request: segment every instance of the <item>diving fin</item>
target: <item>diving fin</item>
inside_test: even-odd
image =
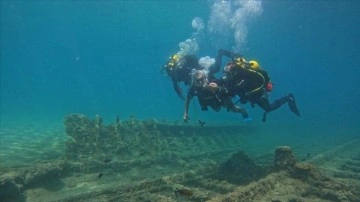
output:
[[[288,105],[291,111],[296,114],[296,115],[300,117],[301,116],[299,111],[296,105],[295,99],[293,94],[290,93],[288,96],[289,98]]]

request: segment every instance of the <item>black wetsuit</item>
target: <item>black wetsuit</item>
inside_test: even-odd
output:
[[[226,88],[221,86],[221,80],[216,79],[215,74],[220,70],[219,65],[216,65],[208,71],[206,78],[206,81],[202,80],[195,75],[193,75],[196,79],[192,85],[191,85],[186,98],[185,103],[184,118],[185,123],[189,118],[187,114],[190,102],[193,97],[196,96],[198,97],[198,101],[201,107],[201,111],[207,111],[209,106],[215,111],[220,111],[222,107],[226,107],[228,111],[230,111],[243,114],[244,119],[248,117],[246,110],[234,105],[231,100],[231,98],[228,94]],[[216,86],[211,83],[216,83]]]
[[[199,65],[199,61],[197,57],[194,55],[185,55],[185,56],[181,58],[176,66],[172,72],[169,72],[169,76],[171,77],[173,84],[174,89],[178,96],[183,99],[183,95],[180,86],[179,88],[179,83],[183,81],[185,85],[190,85],[191,83],[191,73],[194,69],[197,70],[201,70],[204,68]],[[211,68],[209,74],[209,78],[213,78],[214,76],[213,75],[219,71],[219,68]]]
[[[193,69],[200,70],[202,69],[198,62],[198,58],[194,55],[185,55],[185,56],[181,58],[176,66],[172,71],[168,73],[171,78],[173,85],[173,87],[178,96],[183,99],[184,98],[181,89],[179,85],[180,82],[184,82],[185,85],[189,85],[191,82],[191,78],[190,74]]]
[[[229,96],[239,96],[240,102],[244,104],[249,101],[250,101],[252,105],[257,104],[267,113],[277,109],[284,104],[288,103],[291,110],[293,112],[300,117],[300,114],[296,106],[294,97],[291,93],[281,98],[276,100],[270,104],[268,98],[268,94],[266,90],[266,87],[270,80],[270,78],[265,70],[260,69],[258,70],[253,70],[249,68],[243,67],[236,67],[229,73],[224,73],[224,76],[221,82],[223,87],[226,89]],[[224,50],[219,50],[216,60],[215,68],[220,68],[222,60],[222,56],[226,56],[233,59],[241,56],[230,51]]]
[[[187,95],[187,99],[190,100],[195,96],[199,97],[198,98],[198,101],[201,107],[202,111],[206,111],[209,109],[206,107],[210,106],[214,111],[220,111],[222,106],[223,106],[225,100],[224,100],[220,97],[218,93],[215,93],[206,88],[202,87],[195,86],[191,86],[189,90]]]

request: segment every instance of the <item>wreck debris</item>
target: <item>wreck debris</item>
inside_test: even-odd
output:
[[[92,120],[81,114],[69,114],[64,120],[67,134],[70,138],[66,145],[66,153],[59,164],[44,164],[24,169],[13,169],[0,175],[0,199],[8,201],[81,201],[240,201],[248,202],[255,201],[360,201],[360,187],[358,170],[360,163],[360,156],[358,150],[359,141],[352,143],[355,153],[349,156],[348,152],[342,162],[335,165],[339,159],[330,158],[340,154],[334,152],[330,155],[320,154],[327,158],[317,158],[323,163],[311,164],[314,155],[307,155],[307,162],[297,162],[294,154],[291,148],[287,146],[278,147],[275,151],[261,156],[250,157],[244,150],[234,153],[244,142],[241,136],[233,131],[249,132],[249,128],[242,126],[218,126],[208,125],[202,128],[197,122],[193,125],[183,125],[179,123],[160,122],[154,119],[147,121],[141,121],[134,118],[127,120],[121,120],[118,116],[112,124],[105,125],[99,115]],[[326,163],[330,164],[334,170],[329,171],[330,175],[324,176],[323,169],[318,169]],[[38,199],[45,189],[50,189],[52,198]],[[56,188],[52,187],[44,181],[55,182]],[[80,190],[92,190],[87,193]],[[344,150],[352,147],[346,146]]]
[[[10,172],[6,173],[0,175],[0,199],[6,201],[21,201],[24,199],[23,190],[30,189],[43,186],[47,181],[52,180],[60,179],[64,175],[65,171],[65,161],[57,161],[52,163],[42,163],[31,166],[33,167],[19,168],[14,169]]]

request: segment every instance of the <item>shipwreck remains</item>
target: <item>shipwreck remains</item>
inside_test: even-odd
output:
[[[326,153],[314,157],[305,162],[296,160],[296,155],[289,146],[279,146],[271,153],[256,157],[247,154],[243,137],[247,135],[255,136],[257,131],[253,125],[233,125],[207,126],[160,122],[156,120],[141,121],[133,118],[126,120],[115,119],[113,123],[106,125],[100,116],[90,119],[81,114],[69,114],[64,119],[65,131],[69,137],[64,155],[59,159],[40,161],[26,167],[2,168],[0,178],[0,199],[6,201],[196,201],[355,201],[360,201],[360,178],[358,173],[360,166],[359,140],[355,140]],[[334,164],[333,159],[336,155],[337,161],[342,163]]]

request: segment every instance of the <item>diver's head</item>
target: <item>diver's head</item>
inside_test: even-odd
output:
[[[225,66],[223,71],[227,73],[233,72],[235,69],[237,64],[235,62],[231,62],[229,63]]]
[[[192,85],[198,87],[205,87],[208,82],[208,76],[207,71],[203,70],[193,70],[191,74],[192,81]]]
[[[235,62],[237,61],[232,61],[230,62],[225,66],[223,71],[224,73],[222,78],[228,80],[233,80],[239,73],[240,68],[239,68],[240,66]]]
[[[250,66],[251,69],[255,70],[259,70],[260,68],[259,63],[257,61],[253,60],[252,60],[248,62]]]

